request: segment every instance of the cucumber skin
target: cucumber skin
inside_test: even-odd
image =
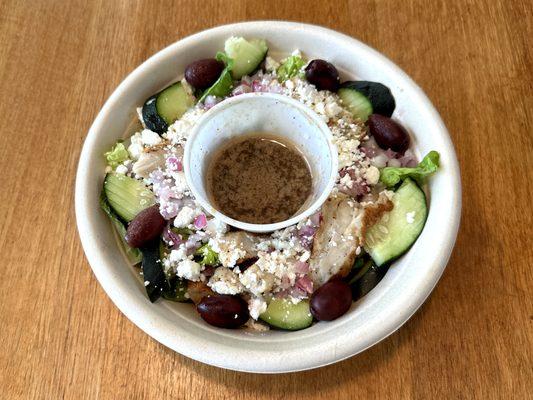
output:
[[[373,114],[373,109],[372,104],[368,98],[358,91],[350,88],[341,88],[338,90],[338,94],[341,99],[343,103],[353,116],[362,120],[363,122],[367,120],[369,115]],[[359,102],[358,107],[354,110],[355,106],[353,104],[354,100],[354,96],[357,96]],[[363,103],[365,103],[363,108]]]
[[[168,130],[168,125],[162,117],[158,114],[156,106],[157,98],[157,94],[147,99],[142,108],[142,115],[143,121],[146,126],[149,130],[153,131],[161,135]]]
[[[423,219],[419,223],[421,224],[418,232],[413,237],[411,243],[401,249],[397,252],[385,258],[378,256],[373,248],[368,246],[368,244],[365,244],[365,250],[371,257],[378,267],[385,265],[388,265],[406,253],[411,248],[418,238],[422,232],[426,222],[428,214],[427,200],[424,192],[414,181],[407,177],[402,183],[395,193],[397,193],[404,187],[408,185],[413,185],[419,192],[422,196],[424,207],[424,215]],[[381,223],[381,218],[371,229]],[[415,211],[418,216],[419,210],[412,210]],[[390,213],[394,212],[394,207]],[[406,218],[403,215],[402,218]],[[394,198],[393,201],[394,204]]]
[[[107,201],[113,211],[126,223],[130,222],[138,213],[146,208],[155,204],[155,195],[141,182],[127,176],[110,173],[106,175],[103,187]],[[142,200],[146,200],[145,204],[141,204],[141,200],[136,204],[127,197],[130,196],[139,196],[146,197]],[[117,191],[119,192],[123,191],[126,199],[129,204],[125,206],[119,201]],[[132,187],[135,193],[132,193],[124,188],[125,185]],[[123,196],[123,198],[119,200],[125,200]]]
[[[266,311],[259,316],[261,320],[276,328],[293,331],[303,329],[308,327],[312,324],[313,318],[310,312],[309,300],[302,300],[294,305],[290,300],[282,299],[277,299],[275,298],[270,301]],[[298,320],[290,320],[290,315],[286,315],[291,312],[295,313]]]
[[[188,109],[194,105],[194,99],[190,97],[183,87],[182,82],[176,82],[166,88],[156,95],[155,107],[158,115],[167,125],[167,127],[181,117]],[[164,109],[170,106],[175,109],[170,112],[176,115],[169,116]],[[178,96],[178,99],[171,99],[172,96]],[[179,104],[179,102],[183,102],[185,104]]]
[[[135,265],[139,264],[142,260],[142,255],[139,249],[130,247],[125,240],[126,232],[126,228],[124,224],[121,220],[119,216],[114,212],[109,204],[104,189],[100,196],[100,205],[103,210],[106,214],[110,220],[113,226],[115,231],[119,237],[120,243],[128,260],[130,264]]]
[[[237,80],[241,78],[245,75],[248,75],[257,69],[258,67],[265,58],[268,51],[268,47],[263,39],[255,39],[247,40],[241,37],[233,37],[226,40],[226,41],[224,50],[228,57],[232,58],[234,62],[233,68],[231,72],[233,79]],[[262,53],[262,57],[252,60],[256,63],[252,63],[248,56],[248,52],[245,51],[244,55],[242,53],[242,46],[247,47],[251,47],[256,49],[258,53]],[[242,59],[243,55],[247,60]]]
[[[364,95],[370,102],[374,113],[382,115],[390,118],[395,110],[396,103],[391,91],[388,87],[378,82],[364,81],[347,81],[342,84],[340,88],[346,88],[357,91]]]

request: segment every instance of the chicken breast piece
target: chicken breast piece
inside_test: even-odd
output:
[[[382,193],[375,201],[363,204],[356,203],[349,196],[339,193],[327,199],[322,208],[322,222],[314,237],[313,248],[310,261],[310,269],[315,288],[325,283],[335,275],[344,277],[348,275],[358,254],[357,248],[364,244],[364,236],[367,229],[373,225],[387,212],[391,210],[393,206],[389,194]]]
[[[322,222],[314,237],[313,248],[310,260],[310,271],[315,287],[319,287],[335,275],[346,276],[350,271],[357,255],[357,249],[361,243],[361,226],[364,213],[362,209],[356,207],[356,203],[348,196],[340,193],[327,199],[322,208]]]
[[[144,152],[140,155],[138,160],[134,163],[132,167],[132,171],[137,175],[143,178],[148,178],[150,173],[159,168],[162,168],[165,164],[165,157],[163,151],[156,151],[152,152]]]
[[[224,234],[216,238],[212,238],[209,242],[213,250],[217,252],[221,263],[224,267],[232,268],[236,265],[246,260],[257,256],[256,244],[257,244],[260,238],[243,231],[236,231]]]

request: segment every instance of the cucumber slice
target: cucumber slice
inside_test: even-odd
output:
[[[342,88],[338,90],[338,94],[344,104],[355,118],[358,118],[363,121],[367,120],[369,115],[373,114],[373,108],[371,103],[368,98],[361,93],[356,90],[348,88]]]
[[[352,291],[352,297],[355,302],[367,294],[373,289],[375,288],[385,275],[389,267],[386,265],[379,267],[374,264],[370,261],[370,266],[360,278],[351,285]]]
[[[393,204],[393,210],[383,215],[381,219],[373,226],[367,230],[365,237],[365,249],[370,255],[376,264],[380,266],[397,258],[406,252],[416,240],[424,227],[427,216],[427,212],[426,199],[424,193],[413,180],[407,178],[401,185],[395,194],[392,200]]]
[[[104,181],[104,191],[110,206],[117,214],[121,218],[127,222],[131,221],[138,213],[146,208],[155,204],[155,197],[152,191],[145,186],[143,182],[124,175],[116,174],[108,174]]]
[[[142,118],[144,123],[148,129],[155,132],[159,134],[165,133],[168,129],[168,125],[162,117],[158,113],[156,108],[157,94],[147,99],[142,108]]]
[[[260,319],[266,322],[271,326],[287,330],[296,330],[303,329],[311,325],[313,318],[310,312],[309,302],[306,299],[294,304],[291,300],[274,298],[270,302],[265,312],[260,315]]]
[[[169,125],[178,119],[190,108],[194,105],[194,99],[192,95],[186,91],[181,82],[177,82],[160,92],[157,96],[156,103],[157,114]]]
[[[126,232],[126,228],[123,223],[111,208],[107,199],[104,191],[102,191],[100,198],[100,206],[109,217],[118,235],[123,249],[125,253],[127,258],[131,265],[136,265],[140,263],[142,259],[142,255],[139,249],[130,247],[125,240]]]
[[[366,97],[370,102],[374,113],[389,117],[393,114],[395,107],[395,100],[389,88],[381,83],[368,81],[347,81],[342,84],[341,87],[351,89],[357,91]]]
[[[264,39],[255,39],[247,40],[241,37],[231,37],[226,40],[224,48],[226,55],[234,61],[234,64],[231,72],[233,79],[240,79],[243,75],[248,75],[257,69],[265,57],[268,50],[268,47]]]
[[[194,105],[195,100],[191,93],[186,91],[181,82],[177,82],[155,95],[146,100],[142,109],[142,118],[147,128],[159,134],[163,134],[168,130],[168,126],[181,117],[188,109]]]
[[[164,293],[170,293],[170,287],[165,274],[160,258],[159,242],[153,242],[141,249],[142,253],[142,269],[145,289],[149,300],[153,303]]]

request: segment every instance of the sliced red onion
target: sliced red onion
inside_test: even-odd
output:
[[[390,159],[395,159],[397,156],[399,154],[390,149],[386,149],[384,153],[387,158]]]
[[[169,220],[177,216],[177,215],[183,206],[183,201],[179,199],[175,199],[161,200],[160,198],[160,212],[163,217],[167,220]]]
[[[253,92],[260,92],[264,91],[263,85],[258,81],[254,80],[251,87]]]
[[[195,217],[194,222],[194,226],[198,229],[202,229],[206,227],[207,225],[207,219],[205,214],[203,213],[202,213]]]
[[[295,272],[301,274],[305,274],[309,272],[309,265],[307,262],[297,261],[296,260],[294,267]]]
[[[152,171],[149,175],[148,181],[149,180],[154,186],[163,182],[165,178],[164,173],[160,170],[159,169]]]
[[[252,89],[249,84],[245,83],[243,83],[235,88],[232,92],[233,97],[234,96],[237,96],[243,94],[252,92]]]
[[[415,156],[414,155],[411,150],[407,150],[404,154],[399,160],[400,162],[402,167],[414,167],[417,165],[417,161]]]
[[[361,152],[370,158],[373,158],[377,153],[376,149],[371,147],[360,147]]]
[[[303,237],[310,237],[314,236],[315,232],[316,232],[316,228],[310,225],[303,225],[298,231],[298,236]]]
[[[313,283],[311,279],[307,276],[304,276],[300,277],[296,280],[295,287],[307,293],[312,293],[313,291]]]
[[[195,240],[191,240],[191,237],[189,237],[189,238],[185,243],[185,245],[186,251],[188,255],[192,254],[201,246],[201,242]]]
[[[314,235],[316,231],[316,228],[312,226],[308,225],[305,225],[299,229],[297,233],[300,243],[304,248],[308,249],[311,247],[313,240]]]
[[[361,197],[368,193],[370,189],[369,188],[365,180],[358,180],[353,182],[351,187],[341,186],[339,189],[339,191],[348,195],[358,200],[358,202],[361,198]]]
[[[181,160],[175,156],[169,156],[166,160],[166,166],[168,170],[173,171],[183,171],[183,166]]]
[[[170,226],[168,224],[167,226],[163,231],[162,238],[163,240],[166,244],[174,249],[178,249],[179,245],[185,242],[181,236],[182,235],[177,234],[171,230]]]

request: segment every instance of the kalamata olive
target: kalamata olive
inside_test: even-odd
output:
[[[249,318],[249,313],[247,304],[243,299],[238,296],[230,295],[215,295],[208,297],[204,297],[197,306],[197,309],[201,317],[208,323],[214,326],[225,328],[237,328],[244,324]]]
[[[390,118],[377,114],[371,114],[368,119],[368,125],[370,133],[375,139],[378,145],[383,149],[390,149],[396,152],[403,153],[409,148],[410,142],[409,136],[405,129],[399,124]]]
[[[136,248],[141,247],[157,238],[162,232],[166,224],[165,220],[160,214],[158,205],[154,205],[138,213],[128,226],[125,239],[130,246]]]
[[[328,90],[334,92],[338,90],[340,80],[337,69],[330,63],[324,60],[317,59],[310,62],[305,69],[305,74],[307,81],[316,86],[317,90]]]
[[[324,284],[315,291],[311,297],[310,302],[310,310],[312,315],[319,321],[331,321],[341,316],[348,311],[352,302],[352,295],[350,287],[348,284],[339,279],[335,279]]]
[[[203,59],[193,62],[186,67],[185,72],[185,78],[190,85],[197,89],[205,89],[211,86],[218,78],[224,68],[224,64],[211,57],[210,59]]]

